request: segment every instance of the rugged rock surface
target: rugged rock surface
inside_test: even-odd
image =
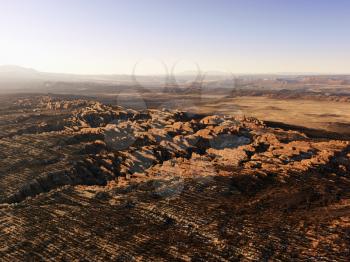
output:
[[[137,111],[86,100],[39,96],[31,99],[21,99],[1,108],[0,143],[0,257],[2,261],[41,260],[98,260],[131,261],[138,260],[213,261],[304,260],[345,261],[350,255],[349,245],[350,223],[350,142],[309,136],[301,132],[271,128],[256,119],[243,117],[194,115],[179,111],[159,110]]]

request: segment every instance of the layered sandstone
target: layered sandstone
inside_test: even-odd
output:
[[[131,261],[135,260],[222,261],[242,260],[246,261],[269,260],[345,260],[349,257],[350,203],[350,143],[345,140],[334,140],[324,137],[313,137],[301,132],[270,127],[255,118],[216,115],[210,116],[167,110],[150,110],[138,111],[87,100],[39,96],[34,98],[16,101],[1,111],[1,119],[5,121],[0,127],[0,256],[3,261],[33,260],[98,260]]]

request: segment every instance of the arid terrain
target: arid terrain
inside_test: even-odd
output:
[[[323,1],[267,0],[182,0],[172,1],[150,0],[65,0],[0,0],[0,262],[53,261],[72,262],[156,262],[160,261],[209,262],[285,262],[350,262],[350,35],[350,1],[342,0]]]
[[[288,102],[283,103],[273,94],[243,94],[241,99],[231,91],[217,88],[217,100],[205,100],[202,94],[199,101],[194,89],[189,93],[171,93],[158,97],[143,90],[142,99],[111,95],[110,91],[95,97],[91,90],[75,95],[31,94],[1,95],[0,102],[0,255],[1,261],[40,261],[53,260],[70,261],[74,260],[89,261],[286,261],[302,260],[319,261],[347,261],[350,255],[350,142],[347,130],[349,106],[345,93],[342,101],[336,101],[337,94],[318,97],[288,98],[296,104],[305,103],[304,111]],[[319,128],[329,118],[342,125],[343,129]],[[333,103],[328,108],[320,103],[317,110],[311,100]],[[260,101],[253,111],[252,98]],[[276,114],[269,117],[261,108]],[[216,101],[217,107],[208,110]],[[257,115],[259,119],[247,115]],[[306,124],[302,125],[304,116]]]

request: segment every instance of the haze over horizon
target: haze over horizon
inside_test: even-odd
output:
[[[342,75],[346,76],[350,75],[350,73],[339,74],[335,73],[329,73],[307,72],[282,72],[260,73],[237,73],[225,71],[211,70],[205,71],[198,68],[196,69],[198,70],[178,71],[173,73],[173,75],[186,76],[186,75],[191,76],[196,75],[223,76],[232,77],[242,75],[263,75],[261,76],[268,75],[281,75],[301,76],[306,75],[304,76],[331,75]],[[21,73],[28,74],[53,75],[59,75],[93,76],[119,76],[132,76],[134,72],[126,73],[92,73],[94,72],[87,73],[61,72],[45,71],[41,71],[34,68],[26,67],[20,65],[0,64],[0,72],[2,76],[6,76],[6,73]],[[136,75],[146,77],[150,76],[160,77],[168,75],[164,73],[153,73],[151,72],[143,74],[141,73]]]
[[[348,12],[350,3],[346,0],[309,2],[301,1],[275,1],[271,0],[233,1],[226,0],[216,1],[182,1],[170,2],[157,0],[143,1],[138,0],[128,1],[91,1],[55,1],[33,0],[29,1],[11,0],[2,0],[0,4],[0,32],[1,36],[0,65],[5,64],[17,65],[45,72],[82,74],[163,74],[172,71],[178,72],[197,71],[197,66],[203,71],[217,71],[237,73],[276,73],[285,72],[337,74],[349,74],[350,62],[349,46],[350,37],[347,33],[350,23]]]

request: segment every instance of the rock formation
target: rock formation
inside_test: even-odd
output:
[[[333,140],[322,137],[311,137],[297,130],[293,131],[270,127],[257,119],[244,117],[195,115],[180,111],[154,110],[137,111],[86,100],[39,96],[30,99],[18,100],[7,107],[1,107],[0,144],[0,256],[2,261],[41,260],[74,260],[153,261],[165,260],[188,261],[224,261],[241,260],[245,261],[276,260],[345,260],[349,257],[350,207],[350,142],[345,140]]]

